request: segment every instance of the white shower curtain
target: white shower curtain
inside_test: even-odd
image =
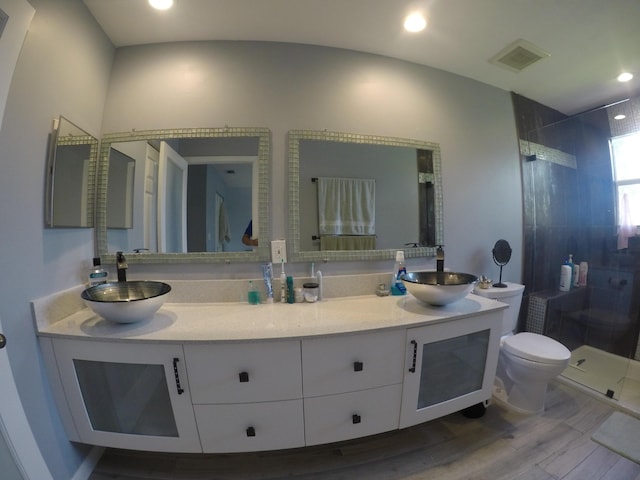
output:
[[[371,179],[321,177],[317,179],[318,189],[318,209],[319,235],[375,235],[375,180]]]

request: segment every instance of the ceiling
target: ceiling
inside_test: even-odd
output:
[[[640,0],[175,0],[171,10],[155,11],[149,7],[146,0],[83,0],[116,47],[152,43],[197,40],[242,40],[288,42],[342,48],[394,57],[458,74],[509,91],[513,91],[570,115],[640,94]],[[517,73],[492,64],[488,60],[518,38],[530,42],[551,55]],[[406,33],[402,27],[404,15],[416,10],[422,11],[428,18],[428,29],[416,34]],[[617,82],[616,77],[623,70],[636,74],[632,81],[624,84]]]

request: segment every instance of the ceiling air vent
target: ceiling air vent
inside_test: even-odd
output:
[[[492,63],[515,72],[519,72],[536,62],[551,55],[527,41],[520,39],[510,44],[489,60]]]

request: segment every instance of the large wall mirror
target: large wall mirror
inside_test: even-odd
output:
[[[101,141],[96,200],[96,237],[98,253],[108,261],[118,251],[128,252],[127,259],[135,263],[192,263],[266,260],[269,256],[269,182],[270,132],[265,128],[235,128],[225,127],[123,132],[105,135]],[[251,238],[257,239],[258,246],[242,242],[247,227],[251,227]]]
[[[71,228],[94,227],[94,209],[95,177],[98,149],[98,140],[88,133],[62,116],[54,121],[54,127],[51,135],[46,170],[45,215],[45,225],[50,228],[67,227]]]
[[[440,149],[437,143],[409,139],[322,131],[292,130],[288,134],[289,157],[289,235],[295,261],[343,261],[385,259],[394,258],[395,251],[404,250],[407,257],[435,255],[435,245],[443,244],[443,217]]]

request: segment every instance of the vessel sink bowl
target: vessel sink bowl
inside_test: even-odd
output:
[[[132,323],[151,318],[167,299],[166,294],[172,290],[169,284],[155,281],[127,281],[125,282],[115,282],[92,286],[84,290],[81,296],[89,308],[104,319],[118,323]]]
[[[418,271],[404,274],[401,278],[405,286],[410,293],[419,300],[428,304],[438,306],[446,305],[459,300],[467,296],[472,290],[477,282],[477,277],[471,274],[454,272]]]

